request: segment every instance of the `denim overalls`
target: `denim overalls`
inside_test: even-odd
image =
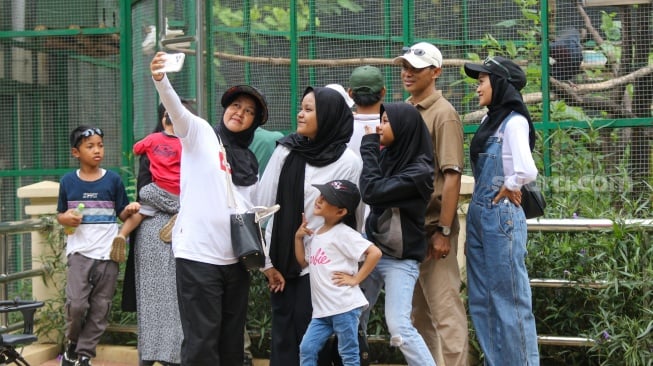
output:
[[[491,203],[503,184],[504,178],[502,155],[502,144],[504,128],[514,112],[500,125],[498,136],[489,137],[473,168],[475,181],[475,185],[467,216],[467,234],[466,261],[468,284],[469,310],[481,348],[485,356],[485,366],[532,366],[539,365],[539,360],[535,322],[532,310],[531,290],[525,265],[527,233],[526,219],[522,209],[504,198],[496,204]]]

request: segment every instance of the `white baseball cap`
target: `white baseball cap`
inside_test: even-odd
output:
[[[412,67],[419,69],[431,66],[438,68],[441,68],[443,59],[439,49],[433,45],[427,42],[419,42],[410,47],[404,47],[402,50],[402,55],[397,57],[392,61],[396,64],[401,64],[402,60],[406,60]]]
[[[355,103],[351,97],[348,94],[342,85],[338,84],[329,84],[324,87],[332,89],[338,92],[345,100],[349,108],[353,107]]]

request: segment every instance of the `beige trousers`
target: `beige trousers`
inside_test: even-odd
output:
[[[467,361],[469,349],[467,317],[464,305],[460,295],[461,279],[457,260],[458,242],[458,234],[452,234],[450,238],[452,245],[451,253],[444,259],[429,259],[420,264],[420,275],[416,284],[413,299],[412,319],[414,325],[422,336],[438,366],[467,366]]]

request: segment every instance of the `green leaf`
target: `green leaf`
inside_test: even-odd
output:
[[[346,0],[338,0],[337,3],[340,7],[348,10],[355,13],[359,12],[363,10],[363,8],[355,2],[354,1]]]
[[[500,22],[496,24],[496,26],[508,28],[514,27],[518,25],[518,21],[515,19],[508,19],[510,20],[505,20]]]

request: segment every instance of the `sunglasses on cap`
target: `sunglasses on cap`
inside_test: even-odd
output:
[[[510,71],[507,68],[490,56],[489,56],[483,61],[484,66],[489,67],[493,64],[497,66],[503,70],[506,74],[508,82],[512,80]]]
[[[427,52],[422,49],[413,49],[410,47],[403,47],[402,50],[402,55],[408,54],[412,52],[414,54],[417,56],[422,56]]]
[[[85,130],[80,132],[77,132],[74,142],[75,142],[72,146],[77,147],[82,138],[87,138],[96,135],[103,137],[103,132],[101,129],[97,128],[89,128]]]

